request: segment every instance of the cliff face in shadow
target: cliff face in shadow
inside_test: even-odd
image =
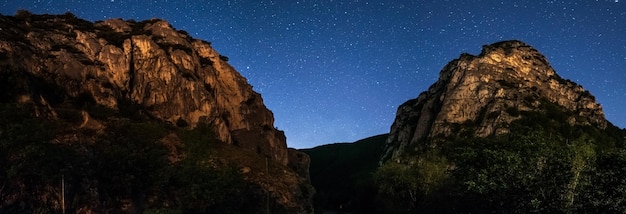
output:
[[[165,124],[170,127],[157,141],[175,144],[181,139],[171,130],[192,130],[200,126],[206,126],[215,140],[237,151],[259,157],[284,170],[284,177],[254,174],[264,169],[243,165],[244,175],[256,175],[245,177],[264,191],[269,191],[277,205],[291,211],[303,212],[310,211],[310,200],[301,190],[308,185],[308,164],[306,155],[287,148],[285,134],[273,126],[274,120],[272,112],[265,107],[261,97],[234,68],[227,63],[228,58],[215,51],[208,42],[192,38],[187,32],[175,29],[164,20],[155,19],[138,22],[114,19],[92,23],[78,18],[71,14],[57,15],[36,15],[20,10],[15,16],[0,16],[0,81],[2,89],[0,100],[3,104],[16,104],[32,110],[31,117],[53,121],[71,121],[64,131],[83,132],[88,129],[91,134],[79,134],[74,138],[60,138],[54,135],[54,141],[60,144],[93,143],[97,136],[104,133],[114,120],[148,121]],[[240,158],[222,157],[240,165],[246,161]]]

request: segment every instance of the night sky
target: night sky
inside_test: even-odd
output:
[[[482,46],[503,40],[518,39],[530,44],[544,54],[560,76],[575,81],[595,95],[609,121],[622,128],[626,127],[626,21],[626,0],[577,0],[555,1],[536,0],[516,1],[477,0],[393,1],[358,0],[344,1],[337,0],[227,1],[179,1],[107,0],[101,1],[59,0],[18,1],[0,0],[0,14],[13,15],[19,9],[26,9],[34,13],[62,14],[69,11],[82,18],[92,21],[114,18],[133,19],[138,21],[155,17],[168,20],[175,28],[185,30],[198,39],[210,41],[218,52],[229,57],[231,63],[262,96],[267,107],[274,112],[275,126],[286,132],[288,147],[305,148],[336,142],[352,142],[366,137],[389,132],[398,106],[409,99],[415,98],[437,80],[439,71],[449,62],[464,52],[478,55]]]

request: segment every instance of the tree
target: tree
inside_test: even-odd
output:
[[[581,184],[577,193],[579,200],[575,201],[575,206],[579,211],[587,213],[626,213],[626,150],[622,149],[616,149],[612,151],[599,153],[591,170],[584,171],[580,174],[590,177],[590,182]]]
[[[422,158],[418,158],[409,163],[389,162],[380,167],[374,175],[374,180],[378,187],[380,196],[386,199],[383,203],[386,204],[385,208],[392,212],[416,211],[418,207],[424,207],[426,202],[431,203],[435,202],[439,192],[447,183],[449,175],[449,164],[444,156],[434,153],[425,154]]]

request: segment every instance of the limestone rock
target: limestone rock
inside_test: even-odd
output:
[[[608,125],[601,107],[590,93],[577,84],[559,77],[543,55],[532,47],[520,41],[504,41],[485,46],[478,56],[464,54],[447,64],[440,73],[439,80],[416,98],[406,102],[399,107],[387,141],[385,154],[382,159],[397,158],[421,139],[451,136],[458,125],[471,124],[475,128],[470,132],[478,138],[496,134],[508,133],[508,124],[519,117],[518,112],[537,109],[542,100],[554,103],[569,111],[578,113],[567,120],[574,125],[591,125],[604,128]]]

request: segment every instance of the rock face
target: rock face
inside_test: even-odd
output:
[[[384,160],[398,158],[420,140],[437,137],[447,137],[458,134],[456,127],[472,125],[471,135],[478,137],[508,133],[508,124],[519,117],[519,112],[536,110],[543,102],[553,103],[575,114],[567,119],[573,125],[592,125],[604,129],[607,125],[602,109],[591,94],[575,83],[558,76],[542,54],[532,47],[520,41],[504,41],[485,46],[478,56],[464,54],[447,64],[440,73],[439,80],[416,98],[406,102],[399,107],[386,144],[386,150],[382,158]]]
[[[15,17],[1,17],[0,48],[4,68],[38,80],[47,84],[57,85],[63,88],[63,93],[72,98],[79,98],[120,111],[132,111],[133,106],[141,107],[139,113],[180,126],[196,126],[199,122],[212,123],[220,140],[228,143],[258,150],[284,165],[289,163],[284,133],[273,127],[273,114],[265,107],[261,98],[238,72],[227,63],[225,57],[220,55],[207,42],[191,38],[185,31],[178,31],[165,21],[156,19],[140,22],[136,22],[113,19],[93,24],[68,14],[60,16],[19,14]],[[12,98],[25,97],[41,106],[54,101],[44,96],[34,96],[28,89]],[[47,112],[52,116],[56,112]]]
[[[34,15],[21,10],[13,17],[0,15],[0,74],[3,93],[0,97],[0,102],[32,103],[38,116],[55,119],[58,114],[57,110],[71,100],[73,106],[95,105],[133,117],[138,116],[172,124],[179,127],[193,128],[200,123],[210,124],[219,140],[259,154],[280,165],[286,167],[308,167],[308,156],[288,151],[284,133],[273,126],[274,120],[272,112],[265,107],[261,97],[234,68],[227,63],[228,58],[215,51],[208,42],[192,38],[187,32],[175,29],[166,21],[155,19],[138,22],[114,19],[92,23],[78,18],[69,13],[62,15]],[[84,125],[96,129],[103,126],[96,121],[87,122],[89,115],[83,111]],[[308,182],[308,169],[298,168],[296,173]],[[295,162],[290,164],[290,154]]]

